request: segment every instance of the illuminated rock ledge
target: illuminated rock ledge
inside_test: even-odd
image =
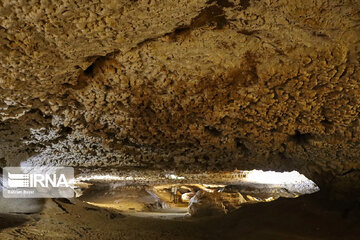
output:
[[[320,190],[315,183],[296,171],[290,172],[278,172],[254,170],[250,171],[242,171],[193,174],[189,173],[178,176],[172,173],[165,173],[161,174],[149,171],[141,172],[111,173],[94,174],[88,173],[78,175],[73,181],[77,195],[81,200],[96,206],[120,210],[124,213],[140,216],[174,217],[176,218],[183,217],[189,214],[193,216],[201,216],[228,213],[237,209],[245,204],[273,201],[281,197],[294,198],[304,194],[311,194]]]

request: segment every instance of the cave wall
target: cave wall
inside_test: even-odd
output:
[[[90,167],[137,167],[185,170],[267,169],[276,170],[297,170],[318,182],[345,191],[355,190],[360,179],[360,122],[359,117],[360,84],[360,2],[356,0],[257,1],[253,0],[208,0],[156,1],[152,0],[62,1],[4,1],[0,3],[0,145],[0,165],[17,165],[22,161],[37,164],[57,164]]]

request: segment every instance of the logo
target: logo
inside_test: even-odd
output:
[[[8,187],[12,188],[23,187],[29,187],[29,174],[14,174],[8,173]]]
[[[74,196],[74,192],[69,183],[74,177],[74,169],[71,167],[5,167],[3,170],[3,181],[4,185],[3,194],[4,198],[56,198],[61,197],[70,198]]]

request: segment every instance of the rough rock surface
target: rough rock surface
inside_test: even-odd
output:
[[[148,0],[58,1],[1,1],[0,6],[0,161],[2,165],[16,165],[21,161],[78,166],[111,166],[192,169],[241,169],[258,168],[276,170],[297,170],[322,184],[346,191],[359,187],[360,153],[360,84],[360,2],[356,0],[308,0],[304,1],[270,0],[206,0],[158,1]]]
[[[223,193],[217,192],[211,193],[200,190],[196,193],[194,197],[190,199],[188,210],[191,215],[196,217],[217,215],[224,214],[237,209],[243,204],[248,201],[238,192],[234,193]]]
[[[75,199],[72,204],[55,199],[47,201],[41,214],[24,215],[20,214],[6,217],[6,221],[0,221],[0,238],[8,240],[50,240],[77,239],[81,240],[134,239],[151,240],[155,239],[164,240],[168,239],[177,240],[207,240],[230,239],[247,239],[251,240],[266,239],[286,240],[290,239],[325,240],[336,240],[340,239],[353,240],[358,240],[360,232],[359,223],[359,208],[344,214],[335,209],[330,210],[313,200],[313,196],[306,196],[295,199],[281,199],[268,203],[261,203],[254,205],[248,205],[229,215],[207,218],[189,219],[185,221],[150,218],[137,218],[123,215],[113,210],[96,207]],[[0,218],[5,218],[3,214]]]

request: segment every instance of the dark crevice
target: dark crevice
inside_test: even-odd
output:
[[[237,148],[241,150],[241,152],[246,153],[250,150],[246,147],[246,146],[243,141],[243,139],[239,138],[235,138],[235,143]]]
[[[147,38],[142,41],[137,43],[135,47],[131,48],[130,51],[136,48],[136,47],[140,47],[145,44],[156,40],[164,36],[166,36],[172,33],[167,33],[165,34],[160,36],[149,38]]]
[[[186,36],[193,30],[202,27],[207,26],[214,27],[214,29],[222,29],[229,23],[226,17],[225,12],[222,8],[236,7],[233,2],[226,0],[208,0],[207,5],[211,5],[201,10],[198,16],[194,17],[191,21],[190,25],[186,26],[187,25],[180,26],[169,32],[162,35],[150,38],[145,39],[142,41],[136,44],[136,46],[130,49],[130,51],[145,44],[156,40],[163,37],[168,36],[170,40],[174,41],[178,40],[178,36]],[[239,5],[242,11],[250,6],[250,0],[241,0]],[[245,33],[252,34],[252,32],[243,32]],[[90,66],[89,72],[91,72],[91,66]]]
[[[95,66],[94,65],[95,61],[94,63],[89,66],[89,67],[84,70],[84,74],[87,76],[92,76],[93,74],[93,73]]]
[[[128,138],[126,138],[122,140],[122,144],[126,146],[129,146],[139,148],[141,147],[141,145],[136,143],[131,142]]]
[[[69,199],[65,198],[57,198],[56,200],[63,203],[68,204],[74,205],[74,203],[72,203]]]
[[[339,80],[340,79],[345,76],[347,72],[347,68],[345,68],[341,75],[339,76]]]
[[[71,127],[67,127],[63,126],[61,128],[61,133],[65,134],[66,135],[71,134],[73,130]]]
[[[325,34],[318,32],[314,31],[312,34],[317,37],[329,38],[330,37],[326,34]]]
[[[340,175],[340,176],[344,176],[352,173],[358,171],[360,171],[360,170],[352,169],[349,170],[341,174]]]
[[[259,31],[253,30],[247,30],[243,29],[236,32],[249,36],[250,36],[258,32]]]
[[[182,34],[192,29],[188,26],[184,26],[182,27],[177,28],[171,33],[177,35],[179,34]]]
[[[104,56],[97,56],[99,55],[91,56],[87,57],[86,60],[88,62],[93,62],[83,71],[82,71],[78,77],[77,81],[75,85],[67,83],[65,83],[62,85],[66,88],[70,88],[75,90],[79,90],[83,89],[88,86],[89,82],[89,79],[93,78],[97,69],[102,63],[111,58],[116,54],[120,52],[117,50],[107,54]]]
[[[333,126],[333,123],[326,118],[320,122],[323,126],[327,128]]]
[[[208,7],[207,7],[202,10],[198,16],[192,19],[190,27],[193,29],[199,28],[205,26],[214,26],[216,30],[217,29],[221,29],[225,27],[228,22],[226,18],[224,10],[220,6],[216,5],[212,5]]]
[[[84,207],[85,210],[90,211],[99,211],[99,209],[91,207]]]
[[[297,130],[296,130],[294,135],[292,135],[290,136],[290,140],[291,140],[300,145],[308,144],[309,140],[312,139],[312,135],[308,133],[301,133]]]
[[[211,134],[211,135],[215,136],[219,136],[223,133],[221,131],[211,126],[205,126],[205,130]]]
[[[247,9],[250,5],[250,0],[241,0],[239,6],[240,4],[241,9],[243,10]]]
[[[181,36],[185,37],[190,34],[191,30],[192,30],[190,26],[181,26],[177,28],[173,31],[169,33],[165,34],[165,36],[168,36],[170,40],[174,41],[178,40],[178,37]]]
[[[53,202],[56,203],[56,204],[63,212],[68,213],[69,213],[60,203],[55,200],[57,199],[52,199]]]
[[[177,37],[181,35],[186,37],[192,30],[203,27],[207,26],[212,27],[215,29],[222,29],[228,24],[228,20],[226,18],[225,12],[222,8],[234,7],[233,3],[226,0],[210,0],[206,3],[211,5],[202,9],[200,13],[196,17],[192,19],[190,25],[186,26],[181,26],[175,29],[171,32],[164,35],[165,36],[169,36],[170,39],[174,41],[178,39]],[[150,41],[155,39],[148,39],[140,43]]]
[[[95,59],[92,63],[92,64],[87,67],[83,72],[84,75],[88,77],[93,77],[94,75],[94,70],[95,70],[97,65],[102,62],[108,57],[106,56],[94,56],[89,58],[95,58]]]

